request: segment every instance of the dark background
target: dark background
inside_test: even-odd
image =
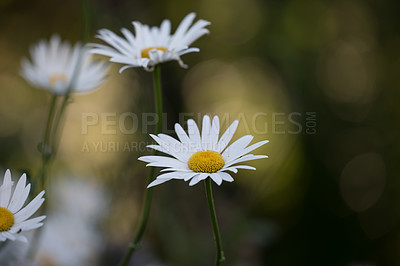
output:
[[[122,26],[132,30],[131,21],[137,20],[150,25],[159,25],[163,19],[170,18],[174,31],[185,14],[195,11],[199,18],[211,21],[210,34],[193,43],[202,51],[181,57],[190,69],[181,69],[176,62],[164,63],[162,73],[166,124],[164,131],[170,132],[175,122],[183,122],[182,113],[197,120],[204,114],[228,116],[228,121],[241,120],[235,139],[245,134],[254,134],[256,142],[267,138],[271,142],[254,153],[269,155],[270,159],[250,162],[258,171],[241,170],[235,177],[235,182],[214,186],[215,201],[228,265],[400,265],[399,203],[400,199],[399,164],[399,122],[400,42],[398,12],[395,1],[263,1],[259,0],[139,1],[88,1],[89,36],[83,36],[82,2],[65,0],[45,1],[1,0],[0,8],[0,167],[12,169],[13,173],[25,172],[34,179],[40,165],[40,155],[36,148],[42,137],[50,94],[31,87],[18,75],[22,56],[29,56],[29,46],[43,38],[47,39],[55,32],[73,42],[88,38],[90,42],[99,42],[93,37],[98,29],[107,28],[117,33]],[[104,190],[108,204],[93,224],[103,244],[92,252],[82,263],[105,265],[115,264],[123,254],[134,230],[140,209],[147,170],[136,158],[150,152],[143,149],[152,128],[142,113],[153,112],[151,74],[141,69],[130,69],[118,74],[119,65],[112,64],[107,83],[93,93],[75,96],[68,108],[59,154],[52,169],[53,180],[69,179],[88,180]],[[171,181],[156,188],[150,221],[141,250],[134,255],[132,266],[159,263],[169,265],[211,265],[216,255],[203,186],[188,187],[185,182]],[[108,119],[115,121],[125,112],[137,114],[139,126],[136,134],[122,134],[117,122],[115,134],[104,134],[101,121],[104,113],[113,113]],[[83,113],[93,113],[99,117],[99,124],[89,128],[88,134],[82,134],[82,117]],[[46,266],[59,261],[54,254],[45,250],[36,260]],[[123,151],[124,143],[142,144]],[[99,143],[105,148],[95,150],[93,142]],[[119,151],[109,146],[121,144]],[[89,145],[89,152],[82,149],[85,143]]]

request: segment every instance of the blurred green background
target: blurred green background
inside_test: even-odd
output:
[[[181,0],[161,1],[134,1],[88,0],[89,42],[100,42],[93,37],[98,29],[105,28],[118,32],[122,26],[133,31],[131,20],[158,26],[164,18],[170,18],[174,31],[186,13],[195,11],[199,18],[211,21],[210,33],[191,45],[200,48],[201,52],[183,56],[183,61],[189,65],[189,70],[181,69],[175,61],[162,65],[163,92],[166,117],[164,131],[170,132],[175,122],[182,122],[182,113],[197,120],[204,114],[227,116],[229,121],[241,120],[234,140],[244,134],[253,134],[256,142],[267,138],[271,142],[254,153],[269,155],[270,159],[250,162],[258,171],[241,170],[235,177],[235,182],[213,187],[226,259],[226,265],[400,265],[400,193],[399,142],[400,26],[395,1],[320,1],[202,0],[190,2]],[[51,173],[54,184],[62,184],[53,196],[68,192],[63,199],[79,198],[78,203],[72,203],[72,209],[79,208],[80,202],[90,201],[88,209],[77,213],[77,224],[84,223],[78,219],[88,213],[96,219],[84,219],[89,223],[70,245],[81,251],[88,249],[86,254],[74,254],[72,248],[62,248],[56,252],[50,249],[57,245],[45,244],[37,259],[38,265],[116,265],[131,239],[142,203],[142,196],[148,170],[137,158],[151,152],[142,148],[151,141],[148,135],[152,130],[141,113],[154,112],[151,74],[141,69],[129,69],[119,75],[120,65],[111,64],[109,80],[95,92],[84,95],[75,95],[67,111],[60,149]],[[56,0],[52,1],[0,0],[0,167],[12,169],[14,178],[24,171],[33,179],[39,170],[41,157],[36,147],[42,139],[50,97],[49,93],[33,88],[19,76],[21,57],[29,55],[29,47],[40,39],[48,39],[54,32],[73,42],[81,40],[83,30],[82,5],[80,1]],[[190,187],[185,182],[171,181],[155,188],[153,206],[142,249],[134,255],[131,265],[212,265],[215,255],[214,243],[203,185]],[[138,128],[134,134],[123,134],[118,126],[119,117],[128,112],[138,116]],[[62,218],[67,228],[53,231],[59,238],[42,240],[60,242],[66,232],[74,232],[79,226],[67,215]],[[98,115],[100,122],[83,133],[83,114]],[[104,134],[104,120],[116,121],[115,134]],[[63,211],[55,200],[47,220]],[[85,231],[97,235],[95,240],[85,242]],[[78,188],[90,187],[89,192],[84,189],[62,189],[72,184]],[[67,261],[72,256],[82,259],[75,262]]]

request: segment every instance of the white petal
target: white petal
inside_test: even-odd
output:
[[[126,65],[128,66],[121,67],[121,69],[119,71],[120,74],[125,70],[129,68],[133,68],[138,66],[136,65]]]
[[[29,194],[30,190],[30,184],[27,185],[29,186],[25,186],[26,184],[26,174],[23,174],[19,180],[14,191],[14,193],[9,204],[8,209],[13,213],[15,213],[22,207],[26,200]]]
[[[159,171],[162,172],[176,171],[188,173],[191,172],[189,173],[194,172],[190,169],[184,170],[185,169],[170,168],[166,168]]]
[[[127,55],[131,54],[132,50],[128,42],[127,42],[122,38],[116,35],[116,34],[109,30],[105,29],[101,29],[96,37],[108,43],[109,44],[121,53]]]
[[[186,133],[180,124],[176,123],[175,126],[175,131],[179,139],[183,144],[187,144],[188,145],[190,144],[190,140]]]
[[[136,41],[134,35],[133,36],[132,32],[125,28],[122,28],[121,31],[127,40],[130,44],[131,48],[132,46],[133,48],[136,43]]]
[[[219,174],[223,180],[229,182],[233,182],[234,180],[231,175],[225,172],[219,172]]]
[[[222,178],[219,173],[212,173],[210,176],[213,181],[218,185],[221,185],[223,180],[222,179]]]
[[[28,231],[33,230],[39,228],[43,226],[43,223],[33,223],[28,225],[27,225],[21,228],[22,231]]]
[[[197,173],[174,172],[170,172],[172,173],[167,173],[157,176],[156,180],[149,184],[148,188],[159,184],[163,183],[172,179],[180,179],[184,180],[188,178],[188,176],[192,176]]]
[[[182,177],[182,173],[178,172],[174,172],[170,173],[165,173],[158,176],[157,175],[157,179],[166,179],[170,180],[171,179],[185,179]]]
[[[138,158],[138,160],[146,162],[148,162],[147,166],[167,167],[171,167],[184,170],[187,170],[188,168],[187,164],[184,163],[174,158],[163,156],[143,156]]]
[[[211,146],[211,150],[215,150],[218,148],[217,145],[218,140],[219,136],[220,124],[218,116],[214,116],[212,123],[211,130],[209,136],[209,141]]]
[[[200,173],[199,178],[198,176],[199,181],[200,181],[204,180],[212,174],[209,173]]]
[[[233,157],[232,156],[228,159],[233,160],[250,152],[265,144],[269,142],[268,140],[264,140],[266,141],[261,141],[250,146],[242,150],[243,151],[237,154]]]
[[[195,172],[190,172],[192,173],[186,173],[183,175],[182,175],[184,179],[184,181],[188,181],[188,180],[197,175],[199,174]]]
[[[158,45],[161,46],[166,46],[168,41],[169,41],[171,32],[171,25],[170,21],[166,19],[166,20],[163,21],[160,27],[160,38],[159,36],[161,43]]]
[[[179,57],[186,54],[194,52],[199,52],[200,50],[199,48],[191,47],[193,48],[184,49],[179,51],[177,54]],[[183,68],[185,68],[188,66],[184,65],[187,66]],[[175,59],[178,60],[178,59],[179,58]]]
[[[222,156],[225,162],[227,162],[233,159],[238,157],[238,154],[241,154],[247,145],[252,141],[253,137],[254,136],[248,135],[246,135],[237,140],[228,147],[222,154]]]
[[[188,67],[188,65],[184,64],[184,62],[178,57],[174,59],[177,60],[179,64],[182,68],[187,69]]]
[[[3,231],[5,232],[2,232],[3,236],[13,241],[16,240],[16,236],[12,234],[7,231]]]
[[[201,139],[199,130],[194,120],[193,119],[189,119],[187,122],[188,126],[188,131],[189,137],[192,143],[199,145],[201,148]]]
[[[211,128],[210,116],[206,115],[203,117],[202,127],[202,131],[201,135],[202,141],[202,149],[205,150],[209,150],[209,136]]]
[[[233,167],[227,167],[225,168],[225,167],[220,170],[221,171],[230,171],[234,173],[237,173],[239,171],[235,168]]]
[[[203,20],[198,20],[186,33],[183,37],[181,41],[184,45],[188,46],[194,42],[196,40],[202,36],[209,33],[209,30],[205,28],[207,26],[211,24],[210,22]]]
[[[172,151],[172,148],[168,150],[165,149],[158,145],[147,145],[146,147],[168,154],[176,158],[180,161],[184,163],[186,163],[192,154],[193,153],[189,153],[188,148],[184,147],[179,148],[175,151],[176,150]]]
[[[253,160],[267,158],[269,157],[265,155],[257,155],[249,154],[244,156],[228,162],[226,162],[223,169],[237,163],[242,162]]]
[[[22,243],[27,243],[28,241],[26,237],[22,235],[16,235],[16,239],[19,241],[24,242]]]
[[[238,120],[235,120],[228,128],[224,133],[220,139],[218,143],[218,150],[215,150],[220,153],[226,148],[233,136],[238,126]]]
[[[164,152],[173,156],[179,160],[186,163],[190,155],[185,149],[187,149],[180,142],[173,138],[169,136],[164,134],[160,134],[157,136],[150,134],[150,135],[161,147],[163,152]]]
[[[11,173],[9,169],[7,169],[5,173],[3,183],[1,187],[0,188],[0,207],[4,207],[7,208],[10,200],[11,192],[13,183],[11,180]]]
[[[186,162],[191,154],[190,152],[189,154],[189,149],[188,145],[184,145],[180,142],[174,138],[170,136],[163,134],[159,134],[158,137],[167,143],[168,147],[172,150],[173,150],[176,155],[177,158],[184,162]]]
[[[18,224],[14,224],[14,225],[10,230],[10,232],[15,233],[16,233],[20,230],[25,231],[32,230],[26,228],[31,228],[37,226],[38,224],[42,224],[41,221],[42,221],[47,217],[43,215],[44,216],[41,216],[26,220]],[[39,225],[38,227],[40,227]]]
[[[15,223],[19,223],[27,219],[35,213],[40,207],[43,203],[44,202],[44,198],[42,198],[45,192],[43,191],[42,191],[26,206],[17,213],[14,215],[15,221]]]
[[[198,183],[199,181],[200,183],[199,175],[200,177],[199,173],[198,175],[195,175],[191,180],[189,183],[189,186],[192,186]]]
[[[246,153],[248,153],[252,151],[265,144],[269,143],[269,140],[263,140],[265,141],[261,141],[254,144],[246,148]]]
[[[171,179],[157,179],[155,180],[148,185],[147,188],[150,188],[163,183],[168,181]]]
[[[234,165],[236,166],[232,166],[232,168],[239,169],[245,169],[252,170],[256,170],[256,168],[251,166],[245,165]]]
[[[174,35],[172,36],[170,45],[169,46],[170,48],[174,48],[179,47],[179,41],[180,43],[184,35],[193,21],[196,15],[194,14],[196,13],[190,13],[184,18],[178,27]]]

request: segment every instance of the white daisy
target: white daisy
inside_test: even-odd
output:
[[[109,46],[98,44],[90,44],[94,47],[90,52],[111,57],[110,61],[126,65],[119,70],[121,72],[128,68],[139,67],[143,67],[150,72],[156,64],[174,60],[178,61],[181,67],[187,67],[180,58],[181,55],[193,52],[198,52],[199,48],[188,48],[192,43],[205,34],[209,33],[209,29],[204,28],[211,23],[200,19],[190,27],[195,17],[195,13],[189,13],[182,21],[174,34],[171,36],[171,24],[169,20],[164,20],[160,27],[150,27],[141,23],[136,21],[132,22],[135,29],[136,37],[127,28],[122,28],[121,31],[125,38],[119,36],[107,29],[101,29],[96,37],[111,45]]]
[[[27,242],[27,238],[19,233],[35,229],[40,227],[44,224],[42,222],[47,216],[40,216],[35,218],[29,219],[40,207],[44,201],[43,196],[45,192],[43,191],[38,194],[29,204],[22,208],[29,195],[31,184],[26,185],[26,174],[23,174],[20,178],[13,193],[12,192],[13,182],[11,179],[11,175],[10,170],[7,170],[4,176],[3,184],[0,188],[0,241],[6,241],[7,239],[14,240],[18,240],[23,242]]]
[[[23,58],[22,63],[21,75],[30,83],[34,86],[51,92],[58,95],[65,95],[70,88],[72,92],[88,92],[100,86],[105,80],[107,69],[107,64],[91,61],[90,56],[89,49],[78,43],[73,46],[67,41],[62,42],[60,37],[55,33],[50,39],[50,41],[42,40],[37,44],[31,47],[30,51],[32,63],[27,58]]]
[[[232,182],[234,180],[227,171],[237,173],[238,169],[250,169],[255,170],[255,168],[247,165],[236,165],[239,163],[252,160],[266,158],[269,156],[248,154],[248,153],[269,142],[268,140],[260,141],[248,147],[254,136],[248,135],[242,137],[227,147],[238,125],[238,120],[234,121],[219,139],[219,132],[220,128],[218,115],[214,117],[212,123],[207,115],[203,117],[202,131],[201,134],[196,124],[192,119],[188,120],[188,136],[179,124],[175,124],[175,130],[178,137],[179,141],[165,134],[150,135],[159,145],[149,145],[148,147],[172,156],[175,158],[164,156],[143,156],[138,159],[148,163],[147,166],[162,167],[167,167],[160,172],[168,171],[159,176],[147,187],[151,187],[163,183],[172,179],[181,179],[185,181],[191,180],[189,185],[192,186],[209,177],[217,184],[221,185],[222,181]]]

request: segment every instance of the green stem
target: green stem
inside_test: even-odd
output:
[[[52,156],[53,152],[51,144],[51,134],[53,126],[54,117],[56,113],[57,99],[57,95],[53,95],[51,101],[47,120],[45,132],[43,141],[41,144],[40,151],[42,154],[42,166],[38,181],[37,182],[35,192],[38,193],[43,189],[46,182],[48,167],[50,160]]]
[[[139,223],[136,233],[130,245],[128,250],[121,261],[119,266],[126,266],[129,262],[133,254],[140,246],[140,242],[146,227],[149,216],[152,199],[152,188],[145,189],[144,201]],[[156,134],[161,133],[162,127],[162,99],[161,78],[160,67],[158,64],[153,71],[154,97],[156,114],[157,114]],[[149,174],[149,180],[148,184],[154,181],[155,175],[155,168],[151,167]]]
[[[54,124],[53,137],[52,141],[53,155],[55,156],[58,150],[59,144],[60,139],[59,132],[58,132],[60,128],[63,128],[63,126],[60,127],[60,124],[63,118],[63,115],[66,109],[68,102],[70,98],[70,93],[67,93],[64,97],[61,105],[59,113],[55,120]]]
[[[45,190],[47,199],[44,203],[40,211],[43,214],[47,213],[49,202],[50,193],[49,186],[49,181],[48,174],[51,162],[54,157],[54,148],[52,144],[54,140],[55,135],[54,134],[56,127],[54,123],[57,111],[57,104],[58,96],[55,94],[53,94],[50,105],[49,112],[47,120],[43,142],[41,144],[40,151],[42,154],[42,165],[34,190],[34,195],[38,194],[40,191]],[[37,249],[37,245],[42,234],[42,230],[36,230],[33,234],[34,236],[31,242],[31,245],[28,251],[28,257],[33,258],[36,253]]]
[[[210,214],[213,229],[214,237],[216,244],[217,253],[217,257],[215,265],[217,266],[224,261],[225,261],[224,253],[222,249],[221,239],[219,230],[218,226],[218,222],[215,210],[214,202],[212,192],[212,184],[211,177],[210,179],[209,177],[205,179],[205,185],[206,197],[207,197]]]
[[[45,190],[47,199],[44,203],[41,209],[41,213],[47,214],[49,207],[49,198],[51,198],[50,182],[50,178],[48,178],[48,174],[50,170],[51,164],[57,153],[60,139],[59,134],[60,124],[68,102],[72,88],[73,80],[67,90],[66,94],[63,99],[60,107],[57,101],[62,97],[55,94],[53,94],[46,126],[45,135],[41,150],[42,154],[42,168],[39,176],[40,180],[39,184],[35,189],[35,195],[39,193],[40,191]],[[42,235],[42,230],[38,230],[34,232],[35,236],[33,240],[30,248],[28,252],[28,256],[33,258],[36,253],[37,249],[37,244]],[[78,66],[76,66],[74,71],[74,75],[76,75]]]
[[[74,87],[77,81],[77,77],[82,67],[82,57],[83,55],[81,50],[76,66],[74,68],[73,75],[69,85],[64,96],[58,115],[54,121],[53,132],[53,137],[52,141],[51,146],[54,150],[53,151],[53,156],[55,156],[57,152],[60,140],[58,131],[60,127],[60,123],[62,122],[63,116],[69,101],[71,97],[70,96]],[[87,0],[82,0],[82,18],[83,24],[82,37],[83,43],[86,43],[89,35],[90,23],[90,18],[89,9],[88,5]]]
[[[46,159],[43,163],[44,167],[42,173],[43,181],[42,185],[41,190],[46,190],[47,198],[50,198],[51,194],[50,187],[50,180],[48,177],[48,172],[51,165],[52,160],[55,158],[58,151],[60,140],[60,129],[63,128],[63,125],[60,125],[69,99],[70,97],[68,92],[64,97],[62,101],[61,106],[59,109],[57,116],[54,117],[50,141],[48,145],[51,151],[50,156],[46,158]],[[46,201],[43,209],[47,211],[47,207],[48,203]]]
[[[50,105],[50,107],[47,121],[45,133],[43,145],[48,145],[50,142],[50,135],[52,127],[52,123],[55,113],[57,99],[57,95],[54,94],[52,97]],[[45,154],[46,153],[43,153],[43,157]]]
[[[59,98],[58,94],[53,94],[50,106],[43,143],[41,145],[40,150],[42,154],[42,166],[38,180],[35,189],[35,195],[39,193],[41,190],[45,190],[47,199],[44,203],[41,209],[41,212],[47,214],[49,202],[49,198],[51,197],[50,182],[48,175],[52,160],[54,159],[58,150],[60,139],[60,132],[59,134],[60,125],[74,85],[81,67],[82,55],[82,50],[74,70],[72,79],[67,89],[57,115],[57,102]],[[82,0],[82,9],[83,29],[82,34],[84,42],[86,44],[89,34],[89,19],[90,21],[89,10],[87,0]],[[37,244],[42,234],[42,230],[35,230],[35,236],[32,241],[30,249],[28,251],[28,257],[34,257],[37,250]]]
[[[154,133],[158,134],[161,133],[162,129],[162,118],[163,110],[162,99],[161,78],[161,74],[160,65],[156,65],[154,70],[153,73],[154,91],[155,109],[157,116],[157,121],[156,132]]]

